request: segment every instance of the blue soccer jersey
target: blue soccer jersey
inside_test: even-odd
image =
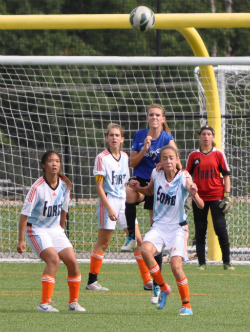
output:
[[[162,147],[169,144],[171,140],[174,139],[172,135],[162,130],[160,136],[156,140],[152,140],[151,145],[148,150],[145,154],[140,162],[134,169],[133,175],[140,177],[144,179],[150,179],[152,171],[155,167],[155,163],[156,164],[160,162],[160,152]],[[132,151],[140,152],[144,146],[144,141],[148,133],[148,129],[143,129],[136,132],[132,144]]]

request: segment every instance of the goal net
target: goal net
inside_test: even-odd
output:
[[[203,88],[197,65],[187,59],[180,64],[176,60],[165,58],[159,66],[155,58],[129,58],[76,57],[0,57],[0,112],[1,116],[0,133],[0,259],[36,259],[28,244],[26,253],[20,255],[16,253],[18,226],[22,204],[29,188],[42,173],[40,162],[42,154],[49,149],[54,149],[62,155],[64,173],[71,179],[73,186],[67,224],[67,232],[79,259],[88,259],[97,239],[97,225],[96,208],[97,196],[93,174],[94,159],[105,147],[104,135],[108,124],[114,122],[121,124],[125,130],[124,150],[129,154],[132,140],[136,131],[146,127],[146,107],[152,103],[161,103],[166,109],[166,119],[180,151],[183,166],[185,166],[188,154],[198,147],[197,133],[200,126],[206,122],[206,105]],[[249,236],[250,214],[250,121],[249,112],[250,90],[250,67],[239,67],[228,66],[215,69],[221,99],[223,148],[232,171],[232,185],[233,211],[227,217],[232,255],[232,259],[243,261],[250,260],[250,241]],[[132,253],[122,253],[120,249],[125,240],[125,231],[115,231],[105,257],[115,261],[127,262],[134,259]],[[140,204],[137,208],[140,230],[143,235],[149,228],[149,215]],[[194,252],[194,226],[191,210],[189,216],[190,237],[189,250]]]

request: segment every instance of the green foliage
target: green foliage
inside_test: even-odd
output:
[[[152,56],[156,54],[156,30],[145,33],[139,33],[132,30],[73,30],[69,31],[65,30],[59,31],[52,30],[48,31],[7,31],[1,30],[0,46],[2,55],[122,55],[126,56],[139,55],[150,55]],[[87,1],[74,0],[73,2],[69,0],[39,0],[35,1],[29,0],[22,1],[16,0],[0,0],[0,14],[4,15],[53,14],[127,14],[131,12],[133,8],[141,5],[141,1],[128,0],[130,1],[117,0],[101,1],[97,0]],[[212,54],[216,51],[216,56],[234,55],[241,56],[248,55],[250,51],[250,35],[248,29],[200,29],[199,32],[205,43],[209,53]],[[168,1],[161,1],[161,13],[212,13],[211,0],[170,0]],[[162,55],[171,56],[178,56],[193,55],[190,47],[184,38],[176,31],[163,30],[161,33],[161,43]],[[234,0],[232,3],[232,12],[249,12],[249,4],[240,0]],[[215,0],[214,7],[216,13],[225,12],[228,10],[224,0]],[[157,2],[152,0],[145,0],[142,4],[149,7],[156,13],[157,11]]]

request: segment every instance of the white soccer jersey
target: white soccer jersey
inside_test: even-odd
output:
[[[164,171],[159,171],[157,172],[155,168],[152,173],[152,177],[154,182],[154,200],[153,215],[153,219],[156,224],[179,224],[186,220],[187,218],[184,207],[184,203],[188,195],[188,192],[186,188],[186,179],[191,177],[189,173],[185,171],[179,171],[175,177],[170,183],[166,180]]]
[[[70,197],[70,193],[69,189],[64,181],[60,177],[57,188],[54,190],[49,186],[44,177],[40,177],[32,186],[29,191],[26,197],[22,210],[21,214],[28,216],[28,223],[33,224],[39,227],[53,228],[60,226],[60,218],[62,210],[68,213],[68,206]]]
[[[101,175],[104,177],[103,188],[106,194],[110,194],[115,197],[124,198],[126,197],[125,184],[128,182],[129,176],[128,155],[125,152],[121,151],[119,160],[116,160],[111,153],[107,150],[105,150],[96,157],[95,162],[93,173],[95,177],[97,175]]]

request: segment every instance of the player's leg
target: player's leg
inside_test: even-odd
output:
[[[71,311],[81,312],[85,312],[86,310],[82,307],[79,305],[78,301],[81,283],[81,273],[80,275],[77,259],[74,251],[72,247],[67,247],[58,253],[61,260],[63,261],[67,268],[68,272],[67,281],[69,289],[69,302],[68,309]]]
[[[144,195],[141,194],[134,191],[133,190],[132,188],[128,187],[127,186],[126,191],[126,192],[125,214],[128,232],[128,236],[127,240],[125,244],[121,249],[121,251],[130,251],[131,249],[131,243],[129,242],[133,241],[132,244],[134,244],[136,238],[135,233],[136,212],[136,205],[144,199]]]
[[[145,201],[144,208],[148,210],[150,218],[150,227],[152,226],[153,222],[153,196],[147,196],[146,198],[145,196]],[[155,281],[154,279],[153,281],[153,286],[152,290],[151,303],[153,304],[157,304],[160,294],[160,288]],[[162,252],[159,253],[154,256],[156,257],[154,257],[161,270],[162,268],[162,256],[163,258]]]
[[[156,261],[154,257],[156,253],[161,251],[164,243],[159,234],[156,230],[152,229],[145,235],[142,246],[142,256],[147,266],[152,277],[159,286],[161,290],[157,306],[158,309],[162,309],[165,306],[167,297],[171,293],[171,288],[165,281],[163,277],[159,266]]]
[[[188,224],[180,226],[173,228],[168,244],[170,245],[170,261],[171,269],[176,280],[176,282],[182,302],[182,306],[179,313],[181,315],[192,315],[192,311],[190,303],[189,289],[188,282],[187,278],[183,270],[182,264],[183,260],[186,260],[188,255],[187,248],[189,233]]]
[[[232,266],[230,262],[230,246],[227,228],[225,216],[221,209],[219,207],[220,201],[213,201],[211,202],[210,203],[210,207],[214,228],[215,232],[218,237],[219,242],[222,253],[222,257],[224,269],[228,269],[233,270],[234,268]]]
[[[138,222],[135,226],[135,233],[137,241],[137,246],[134,250],[134,256],[138,265],[143,282],[143,286],[144,290],[152,290],[153,283],[147,266],[145,263],[141,253],[142,238],[139,227]]]
[[[176,280],[176,282],[182,302],[182,306],[180,310],[179,315],[193,315],[190,303],[189,289],[188,282],[187,278],[184,272],[182,267],[182,263],[183,257],[178,256],[174,256],[170,258],[170,263],[173,274]]]
[[[206,267],[205,245],[206,243],[207,223],[207,218],[209,206],[209,202],[205,202],[205,205],[203,209],[199,209],[196,204],[193,201],[192,203],[195,229],[196,250],[199,264],[199,269],[205,269]]]
[[[152,281],[147,267],[142,257],[141,252],[142,237],[140,231],[137,219],[136,218],[135,227],[136,245],[137,246],[133,247],[134,251],[134,256],[138,265],[143,282],[144,289],[147,290],[151,290],[152,288]],[[123,209],[122,206],[118,217],[117,226],[120,229],[124,229],[126,233],[128,233],[127,226],[127,224],[125,216],[125,203]]]
[[[46,264],[42,277],[42,297],[40,302],[37,308],[38,311],[51,312],[57,312],[59,311],[51,306],[51,300],[55,283],[55,275],[60,263],[59,257],[53,245],[51,236],[51,232],[47,229],[28,224],[26,231],[26,238],[36,255],[43,260]]]
[[[98,232],[98,239],[96,244],[94,248],[91,253],[90,262],[90,268],[88,282],[86,288],[86,289],[91,290],[101,290],[106,291],[110,289],[101,286],[97,281],[98,277],[102,264],[104,256],[104,253],[110,243],[111,237],[113,230],[103,229],[99,229]]]

